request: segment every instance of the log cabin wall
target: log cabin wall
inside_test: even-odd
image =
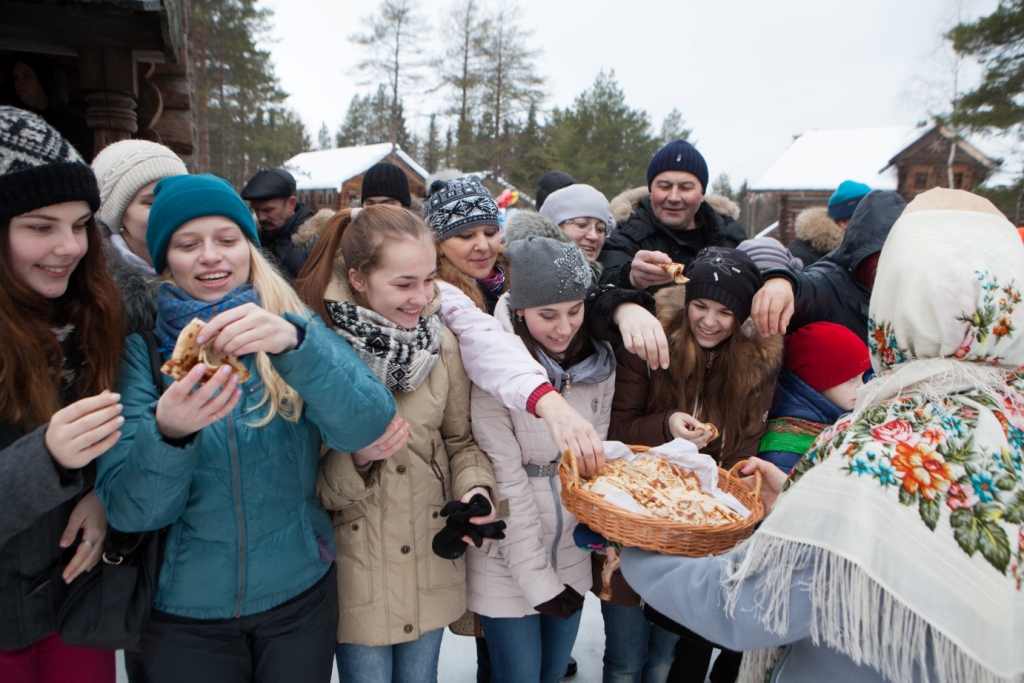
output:
[[[898,178],[897,192],[908,202],[921,193],[937,187],[949,188],[948,168],[950,151],[954,136],[951,132],[941,127],[937,126],[889,161],[897,168]],[[953,160],[953,189],[970,190],[985,181],[998,164],[965,143],[958,141]]]
[[[68,84],[69,108],[84,114],[94,137],[94,154],[115,141],[132,138],[149,139],[166,145],[190,164],[195,144],[190,75],[184,48],[184,17],[180,0],[161,0],[155,2],[136,0],[52,0],[46,4],[25,0],[0,0],[0,61],[12,61],[19,52],[48,56],[62,67]],[[0,83],[0,102],[10,101],[11,83]]]

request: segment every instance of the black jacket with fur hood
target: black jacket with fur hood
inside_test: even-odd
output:
[[[801,259],[806,267],[819,260],[824,256],[839,247],[844,237],[844,231],[828,216],[827,211],[824,207],[805,209],[797,216],[794,227],[796,239],[786,246],[794,256]]]
[[[260,231],[260,240],[263,253],[280,268],[281,272],[290,281],[294,281],[304,264],[327,222],[336,213],[328,208],[314,212],[312,208],[302,204],[298,204],[292,217],[277,229],[270,231]]]
[[[687,266],[700,250],[708,246],[718,246],[734,248],[746,238],[745,230],[730,215],[719,213],[706,199],[698,210],[696,220],[699,237],[695,242],[683,241],[671,230],[661,225],[653,213],[648,188],[637,188],[617,197],[611,202],[612,214],[619,223],[614,233],[608,238],[600,255],[599,260],[605,268],[600,283],[614,285],[621,288],[632,288],[629,275],[631,263],[636,253],[641,250],[660,251],[667,254],[673,261]],[[624,201],[635,204],[627,219],[620,222],[617,213]],[[652,293],[661,287],[652,287]]]

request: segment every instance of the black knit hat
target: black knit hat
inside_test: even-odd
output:
[[[690,280],[686,285],[686,302],[701,298],[711,299],[730,309],[738,321],[742,323],[749,317],[754,296],[763,284],[763,278],[757,266],[744,252],[736,249],[717,247],[707,247],[697,255],[685,271]]]
[[[692,173],[702,185],[702,193],[706,193],[709,176],[708,168],[705,160],[698,150],[689,142],[680,139],[666,144],[652,157],[647,170],[647,184],[649,191],[656,176],[665,171],[680,171]]]
[[[549,195],[554,192],[565,187],[576,184],[577,181],[568,174],[560,171],[549,171],[542,176],[538,182],[536,194],[536,208],[539,211]]]
[[[475,175],[448,181],[437,180],[432,183],[428,199],[424,206],[424,216],[427,223],[434,231],[438,242],[445,240],[473,227],[486,224],[499,225],[499,217],[498,206],[490,192],[482,185],[479,177]]]
[[[362,184],[361,201],[371,197],[388,197],[398,200],[405,208],[409,208],[411,204],[411,198],[408,179],[405,173],[399,166],[386,162],[379,162],[365,172]]]
[[[86,201],[95,213],[100,203],[98,185],[92,169],[86,165],[72,145],[39,116],[18,108],[3,106],[0,110],[0,221],[43,207],[73,201]]]

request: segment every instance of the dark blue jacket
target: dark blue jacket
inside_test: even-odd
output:
[[[769,420],[786,417],[797,418],[827,425],[833,424],[846,412],[834,404],[800,378],[783,364],[780,372]],[[802,455],[780,451],[766,451],[758,454],[759,457],[772,463],[787,471],[791,470]]]
[[[321,505],[315,489],[321,443],[347,453],[368,445],[383,433],[396,410],[392,395],[346,342],[319,321],[286,314],[285,318],[305,331],[298,348],[269,358],[277,372],[304,399],[300,420],[291,423],[278,414],[266,426],[252,426],[266,412],[266,406],[256,408],[264,392],[253,354],[242,357],[253,377],[242,386],[242,399],[228,416],[207,426],[182,448],[168,443],[161,437],[154,414],[158,396],[153,383],[147,347],[139,334],[128,338],[119,373],[124,420],[121,439],[98,460],[96,493],[106,507],[109,522],[115,528],[129,532],[155,530],[170,525],[154,603],[156,609],[179,616],[200,619],[222,619],[260,613],[277,606],[305,591],[324,576],[333,560],[334,535],[331,520]]]

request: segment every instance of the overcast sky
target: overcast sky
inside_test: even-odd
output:
[[[939,37],[956,16],[956,0],[710,0],[520,0],[520,23],[534,30],[533,45],[543,51],[537,61],[538,72],[548,79],[546,108],[569,105],[578,94],[592,84],[599,70],[614,70],[629,106],[646,109],[657,129],[672,107],[679,108],[710,168],[712,178],[725,171],[737,187],[745,178],[756,183],[798,134],[808,130],[912,124],[927,117],[928,88],[920,83],[948,81],[948,61],[941,56]],[[373,11],[378,3],[343,0],[263,0],[275,13],[271,51],[283,88],[291,94],[289,101],[315,136],[323,120],[335,132],[354,93],[367,91],[353,69],[360,53],[347,37],[360,29],[358,18]],[[446,104],[440,95],[410,98],[405,107],[413,129],[423,135],[429,113],[442,111]],[[420,10],[437,27],[453,0],[420,0]],[[963,0],[961,10],[964,20],[993,11],[998,0]]]

